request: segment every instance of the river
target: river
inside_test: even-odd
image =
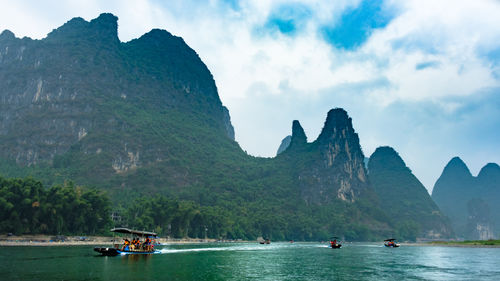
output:
[[[329,249],[326,243],[273,243],[269,245],[263,245],[251,243],[209,243],[205,244],[187,244],[165,245],[159,247],[161,253],[150,255],[130,255],[111,257],[98,256],[90,246],[46,247],[0,247],[0,280],[455,280],[500,280],[500,248],[477,248],[406,246],[398,248],[384,248],[381,244],[365,243],[347,243],[340,249]]]

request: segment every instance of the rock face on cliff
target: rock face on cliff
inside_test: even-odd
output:
[[[363,162],[364,156],[359,143],[359,139],[353,128],[351,119],[343,109],[337,108],[329,111],[323,128],[318,138],[313,143],[308,143],[303,129],[297,120],[293,121],[291,141],[288,147],[283,154],[296,155],[289,160],[296,164],[297,176],[303,198],[307,202],[325,204],[335,199],[350,202],[354,202],[363,190],[369,187]]]
[[[446,217],[441,213],[439,209],[433,201],[425,188],[406,165],[397,152],[392,147],[380,147],[370,156],[368,165],[370,182],[379,196],[381,206],[388,216],[391,223],[397,232],[393,235],[400,237],[439,239],[448,238],[452,236],[452,232],[451,227]]]
[[[364,163],[364,155],[361,149],[358,135],[354,130],[352,124],[352,120],[344,109],[334,109],[329,112],[323,128],[318,138],[315,142],[322,156],[323,167],[330,176],[325,182],[325,186],[333,184],[339,186],[337,193],[337,197],[343,200],[354,201],[361,191],[367,188],[368,185]]]
[[[490,163],[483,167],[476,178],[472,175],[466,165],[459,157],[455,157],[447,164],[435,185],[433,190],[432,197],[439,207],[450,219],[454,229],[458,236],[468,239],[475,239],[497,237],[500,232],[500,167],[494,163]]]
[[[490,209],[487,203],[482,199],[476,198],[472,198],[467,203],[467,212],[468,210],[467,224],[465,230],[465,236],[467,239],[478,240],[486,240],[495,238],[492,221],[490,214]]]
[[[291,142],[291,135],[287,135],[282,141],[277,151],[276,155],[280,154],[281,153],[287,149]]]

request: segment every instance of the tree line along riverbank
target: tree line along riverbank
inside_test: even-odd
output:
[[[137,196],[132,194],[127,203],[112,203],[108,195],[105,191],[75,185],[71,181],[45,189],[41,182],[30,177],[24,179],[0,177],[0,234],[25,235],[50,234],[87,236],[108,235],[111,228],[115,226],[127,226],[131,228],[156,232],[160,236],[181,239],[196,238],[201,239],[210,238],[219,240],[224,239],[233,240],[238,239],[253,240],[262,235],[259,229],[250,225],[251,218],[248,218],[248,225],[244,231],[241,224],[235,224],[235,215],[227,210],[231,209],[218,206],[202,206],[192,201],[169,198],[163,195]]]

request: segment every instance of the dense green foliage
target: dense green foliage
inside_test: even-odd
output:
[[[324,223],[313,220],[311,214],[305,208],[300,212],[291,213],[288,218],[280,214],[272,214],[281,208],[276,206],[269,208],[262,205],[262,210],[254,213],[249,211],[249,206],[236,204],[228,202],[226,204],[231,205],[232,211],[228,210],[231,206],[201,206],[197,203],[190,201],[180,201],[161,196],[151,198],[147,197],[135,198],[127,208],[123,208],[120,212],[122,220],[119,224],[138,229],[154,230],[162,236],[168,236],[178,238],[188,237],[195,238],[204,238],[206,233],[208,238],[227,239],[238,239],[253,240],[260,236],[267,237],[274,240],[326,240],[331,237],[331,233],[340,233],[348,240],[371,240],[381,238],[373,235],[373,230],[366,226],[357,222],[362,215],[360,211],[345,203],[342,209],[340,202],[321,208],[317,207],[311,212],[318,212]],[[347,218],[353,215],[357,216],[356,223],[350,222]]]
[[[266,203],[240,204],[230,201],[224,201],[218,204],[223,206],[202,206],[192,201],[170,199],[164,196],[135,196],[129,200],[125,207],[117,208],[121,221],[115,222],[115,226],[127,226],[137,229],[153,230],[164,236],[179,238],[189,237],[193,238],[244,239],[252,240],[260,236],[268,237],[274,240],[327,240],[334,233],[340,233],[348,240],[370,240],[382,238],[373,234],[373,230],[362,224],[362,212],[354,206],[341,202],[309,210],[304,206],[297,209],[288,204],[288,217],[275,211],[282,209],[277,206],[266,206]],[[0,233],[33,234],[106,234],[112,224],[110,220],[110,202],[107,195],[94,189],[75,187],[71,182],[64,185],[57,185],[47,189],[43,187],[42,183],[31,178],[24,179],[8,179],[0,178]],[[315,213],[321,220],[315,221],[311,213]],[[349,221],[348,217],[355,217],[355,222]]]
[[[100,192],[94,189],[86,189],[74,186],[71,182],[64,185],[56,185],[48,189],[43,188],[42,183],[31,178],[23,179],[5,179],[0,177],[0,232],[21,234],[25,233],[36,234],[42,233],[47,234],[93,234],[102,233],[110,224],[110,200]]]

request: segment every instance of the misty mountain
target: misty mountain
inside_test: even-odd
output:
[[[489,163],[483,167],[477,177],[473,176],[464,162],[458,157],[454,157],[446,166],[438,180],[436,182],[433,190],[432,197],[441,210],[449,217],[455,230],[458,235],[467,239],[487,239],[499,236],[500,230],[500,167],[494,163]]]
[[[452,237],[451,227],[448,219],[444,216],[436,205],[423,185],[413,174],[396,151],[390,147],[380,147],[370,156],[368,165],[369,169],[369,178],[380,199],[380,204],[383,210],[389,215],[391,223],[397,232],[394,236],[401,236],[406,237],[412,235],[416,237],[422,237],[435,239]]]

